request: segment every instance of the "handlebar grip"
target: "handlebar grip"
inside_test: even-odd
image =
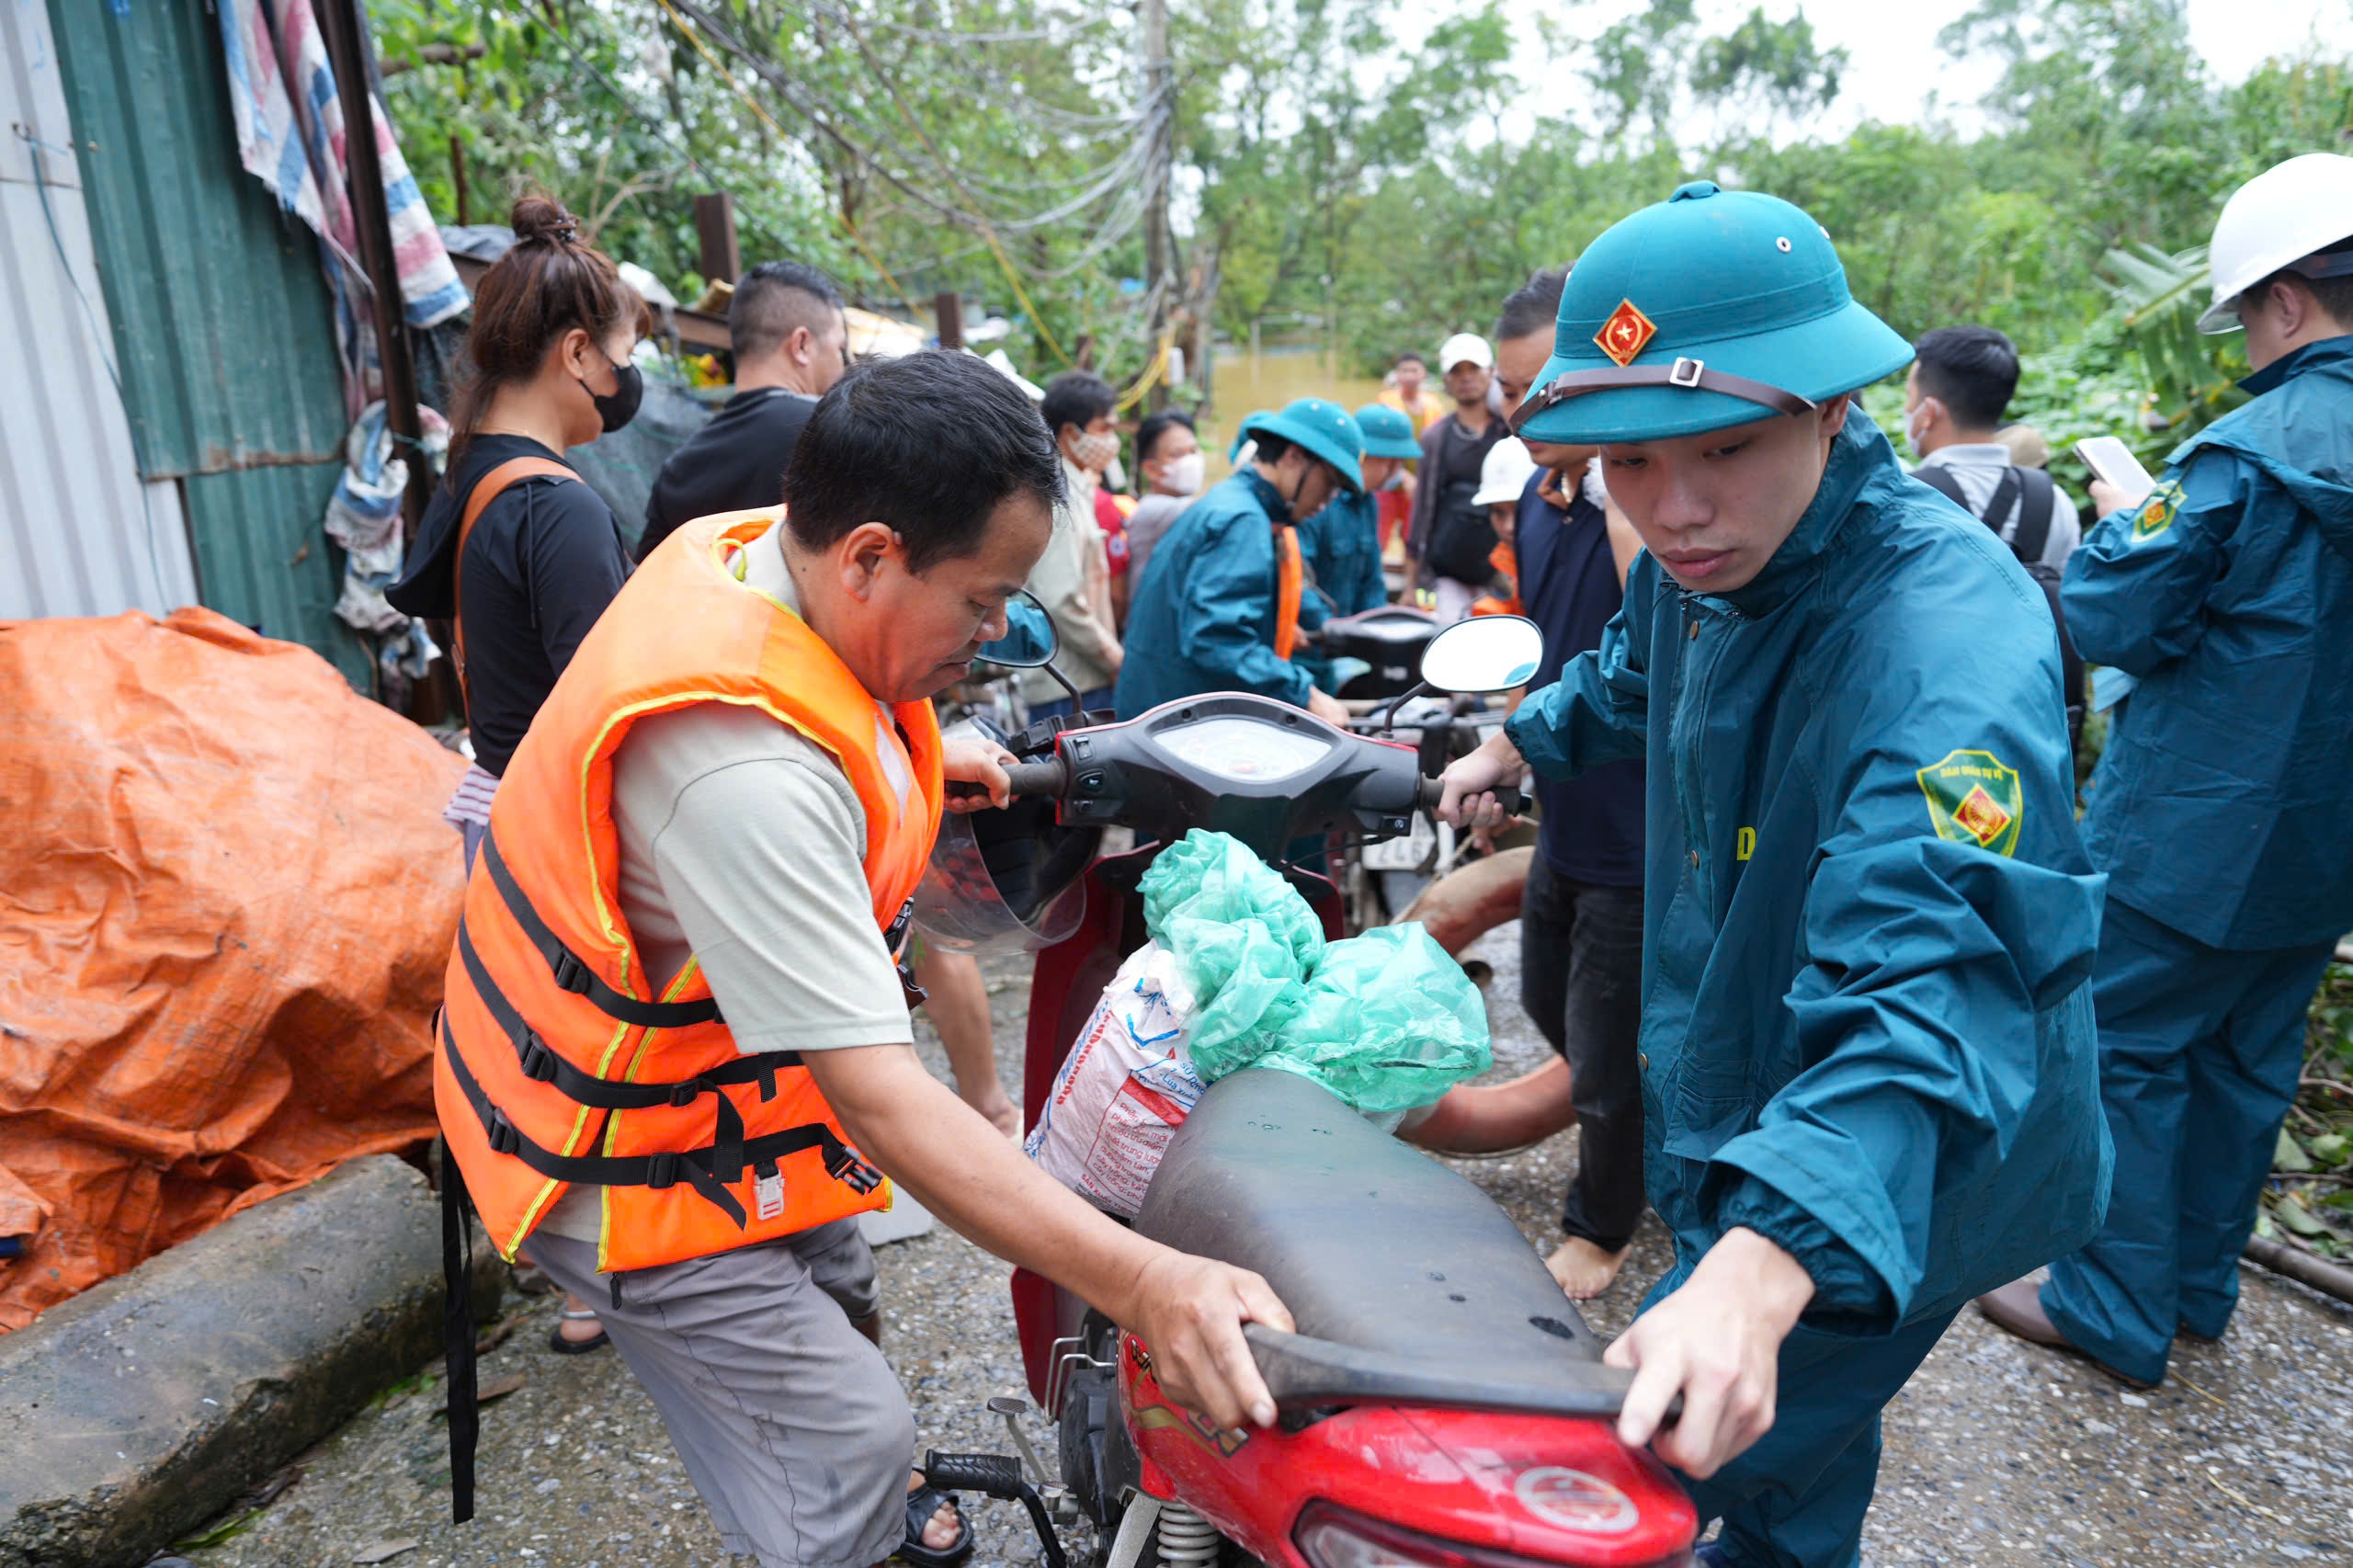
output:
[[[1067,767],[1058,756],[1032,763],[1017,763],[1006,767],[1011,794],[1017,797],[1062,797],[1068,792],[1069,778]]]
[[[1026,1487],[1019,1461],[1012,1457],[972,1453],[951,1454],[930,1449],[923,1468],[927,1482],[944,1491],[971,1492],[1003,1500],[1018,1500]]]
[[[1420,781],[1418,803],[1421,809],[1434,812],[1441,802],[1444,794],[1442,780],[1436,778],[1425,778]],[[1490,791],[1506,814],[1517,816],[1522,813],[1526,803],[1522,791],[1513,787],[1499,787]]]

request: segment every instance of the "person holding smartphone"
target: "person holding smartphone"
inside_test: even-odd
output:
[[[2017,1281],[1980,1300],[1988,1319],[2028,1340],[2080,1353],[2124,1381],[2145,1387],[2162,1380],[2176,1332],[2220,1337],[2234,1312],[2240,1257],[2302,1062],[2306,1010],[2339,937],[2353,926],[2353,157],[2315,153],[2290,160],[2245,185],[2223,208],[2211,249],[2216,298],[2199,324],[2208,333],[2245,330],[2253,398],[2175,450],[2158,482],[2121,485],[2113,457],[2086,442],[2101,519],[2067,567],[2063,592],[2067,624],[2086,659],[2132,677],[2088,790],[2084,843],[2109,883],[2094,983],[2105,1111],[2116,1148],[2115,1197],[2098,1236],[2052,1267],[2049,1284]]]

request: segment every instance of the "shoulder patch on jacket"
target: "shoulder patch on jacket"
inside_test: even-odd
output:
[[[2160,535],[2171,526],[2184,500],[2184,492],[2178,481],[2167,480],[2144,500],[2135,517],[2132,527],[2132,536],[2136,541]]]
[[[1918,770],[1917,777],[1925,796],[1932,826],[1941,839],[1971,843],[2006,857],[2015,852],[2023,814],[2023,794],[2019,775],[1986,750],[1956,749],[1936,763]]]

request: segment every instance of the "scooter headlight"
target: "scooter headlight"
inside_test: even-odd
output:
[[[1558,1564],[1493,1549],[1438,1539],[1319,1500],[1303,1508],[1293,1540],[1313,1568],[1559,1568]],[[1693,1554],[1686,1551],[1633,1568],[1692,1568]]]

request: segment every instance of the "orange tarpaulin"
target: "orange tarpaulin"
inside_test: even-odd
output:
[[[0,1264],[0,1331],[23,1325],[48,1306],[351,1157],[414,1145],[433,1132],[428,1029],[462,894],[457,835],[438,815],[464,764],[411,722],[358,696],[328,664],[302,647],[261,637],[210,611],[188,608],[161,622],[136,612],[109,619],[0,622],[0,1218],[38,1221],[26,1257]]]

